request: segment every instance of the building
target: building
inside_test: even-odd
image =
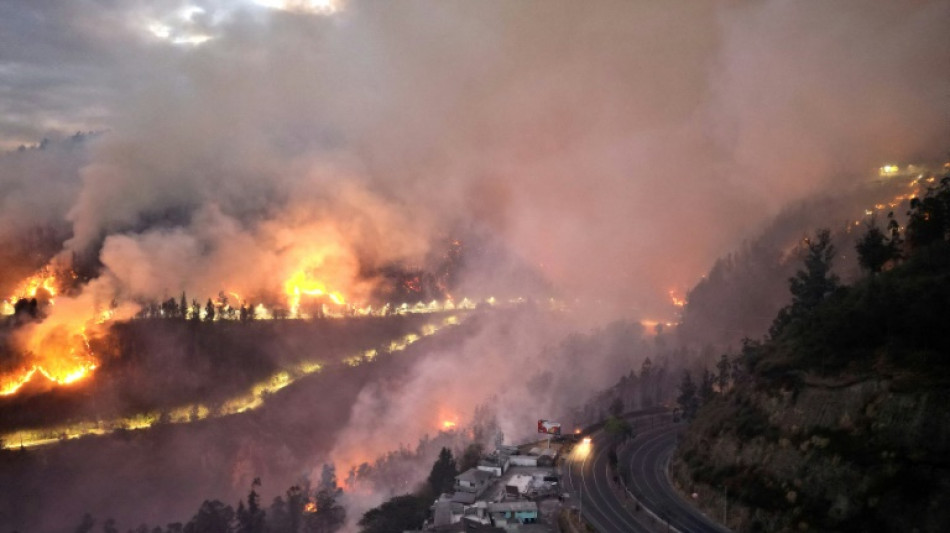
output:
[[[526,495],[532,483],[532,475],[515,474],[506,482],[505,489],[505,493],[506,497],[512,497],[517,498]]]
[[[455,477],[455,492],[470,492],[480,496],[488,487],[493,477],[492,473],[482,470],[476,468],[472,468]]]
[[[499,527],[516,524],[529,524],[537,522],[538,518],[538,508],[537,503],[530,501],[512,501],[508,502],[488,503],[488,512],[494,526]]]
[[[510,457],[506,454],[496,452],[488,456],[483,457],[478,463],[477,468],[491,473],[496,477],[500,477],[508,470],[510,463]]]

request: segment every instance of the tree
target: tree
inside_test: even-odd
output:
[[[198,512],[184,527],[184,533],[230,533],[234,519],[234,512],[232,508],[217,500],[210,501],[206,500],[201,506]]]
[[[838,287],[838,277],[831,272],[832,261],[836,251],[831,242],[830,229],[821,229],[817,231],[814,239],[806,239],[808,251],[804,261],[806,269],[798,271],[794,277],[789,280],[790,288],[793,298],[793,306],[799,306],[809,310],[816,307],[823,299]]]
[[[200,320],[200,312],[201,308],[200,304],[197,299],[193,299],[191,309],[192,314],[191,319],[197,322]]]
[[[716,383],[719,389],[720,393],[724,393],[729,383],[729,380],[731,367],[729,359],[726,354],[722,354],[720,360],[716,365],[718,373],[717,372]]]
[[[463,472],[471,468],[476,468],[483,454],[484,448],[480,442],[473,442],[467,446],[458,461],[458,471]]]
[[[806,238],[807,253],[804,262],[804,269],[798,270],[795,276],[789,279],[790,291],[792,295],[792,303],[779,311],[777,316],[770,328],[770,337],[777,337],[785,327],[794,320],[800,318],[816,307],[829,295],[838,288],[838,277],[831,272],[832,261],[835,254],[835,249],[831,242],[831,235],[829,229],[821,229],[816,231],[815,238]]]
[[[888,262],[900,259],[899,243],[895,241],[894,237],[899,238],[899,233],[897,229],[889,226],[896,223],[893,219],[893,212],[887,216],[891,219],[888,227],[890,236],[878,226],[873,216],[867,225],[867,230],[863,236],[856,245],[856,249],[860,266],[872,275],[878,274]]]
[[[432,495],[437,497],[440,493],[451,492],[454,486],[455,477],[459,474],[456,461],[448,448],[444,447],[440,450],[439,456],[433,465],[427,480]]]
[[[700,404],[703,405],[707,403],[711,400],[714,394],[714,390],[713,386],[714,382],[714,378],[712,373],[708,369],[704,368],[698,393]]]
[[[362,527],[362,533],[401,533],[406,530],[420,529],[426,518],[429,505],[428,501],[418,496],[407,494],[408,495],[397,496],[385,502],[381,505],[366,512],[360,520],[358,525]]]
[[[950,175],[942,178],[938,187],[929,187],[924,196],[912,199],[908,213],[907,234],[909,244],[914,248],[921,248],[937,242],[942,242],[950,239]]]
[[[215,308],[213,303],[211,299],[209,298],[205,307],[206,316],[205,317],[205,321],[210,322],[214,320],[215,316]]]
[[[85,513],[82,518],[80,524],[75,528],[75,533],[89,533],[93,528],[95,524],[95,520],[89,513]]]
[[[611,415],[615,417],[619,417],[623,413],[624,409],[624,403],[621,397],[617,395],[611,403],[608,409]]]
[[[286,533],[290,532],[290,518],[286,503],[281,496],[275,497],[267,511],[269,517],[268,522],[269,530],[275,533]]]
[[[321,479],[314,497],[315,510],[307,516],[306,526],[309,533],[334,533],[344,526],[346,515],[345,509],[337,501],[344,491],[338,486],[334,466],[324,464],[321,474]]]
[[[236,514],[237,520],[237,533],[264,533],[265,527],[265,513],[260,504],[260,500],[259,496],[256,492],[256,488],[261,486],[260,478],[255,478],[251,485],[251,489],[247,498],[247,506],[245,507],[244,502],[239,502],[238,510]]]
[[[625,439],[632,438],[634,434],[632,427],[627,420],[613,416],[609,416],[605,422],[604,427],[605,432],[619,439]]]
[[[682,380],[680,386],[680,393],[677,399],[677,402],[683,413],[684,417],[689,418],[693,418],[698,408],[697,389],[688,370],[684,370]]]
[[[115,520],[113,518],[109,518],[104,521],[102,528],[103,533],[118,533],[118,529],[117,529]]]
[[[181,297],[179,302],[180,318],[187,319],[188,307],[186,296],[184,291],[182,291]]]

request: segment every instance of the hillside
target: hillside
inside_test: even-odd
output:
[[[850,286],[839,286],[827,272],[818,277],[810,264],[792,284],[793,303],[780,312],[768,337],[760,342],[746,342],[739,357],[744,370],[729,389],[714,395],[695,415],[670,465],[675,482],[686,492],[697,493],[697,502],[720,521],[726,511],[723,498],[728,490],[728,525],[738,531],[946,531],[950,524],[950,457],[950,336],[946,324],[950,303],[950,179],[944,179],[940,186],[912,204],[902,262],[882,272],[870,267],[866,276]],[[808,283],[823,285],[814,302],[807,301]],[[890,234],[897,245],[902,235]]]

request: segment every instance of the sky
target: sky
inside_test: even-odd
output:
[[[102,132],[70,166],[0,158],[0,204],[30,206],[28,216],[68,221],[73,233],[62,245],[66,252],[94,251],[104,265],[97,296],[157,297],[182,290],[215,294],[222,283],[251,292],[264,289],[258,278],[289,273],[315,254],[328,258],[315,267],[357,297],[369,290],[360,276],[361,264],[417,263],[456,228],[474,226],[495,236],[567,295],[601,303],[613,315],[670,314],[668,291],[686,292],[712,264],[790,202],[865,180],[882,164],[943,160],[950,140],[950,5],[943,1],[657,3],[632,1],[335,2],[7,0],[0,3],[0,148],[9,150],[88,131]]]

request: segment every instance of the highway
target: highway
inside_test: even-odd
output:
[[[615,440],[600,428],[588,434],[591,440],[589,444],[579,443],[567,457],[562,467],[562,478],[575,508],[581,511],[585,519],[601,533],[676,532],[702,533],[709,532],[719,533],[729,531],[709,519],[685,501],[673,490],[666,473],[669,459],[675,446],[677,434],[684,426],[671,423],[668,417],[642,415],[629,419],[637,435],[635,439],[618,448],[619,468],[629,472],[630,490],[645,508],[638,508],[634,500],[625,494],[609,469],[609,453]]]

